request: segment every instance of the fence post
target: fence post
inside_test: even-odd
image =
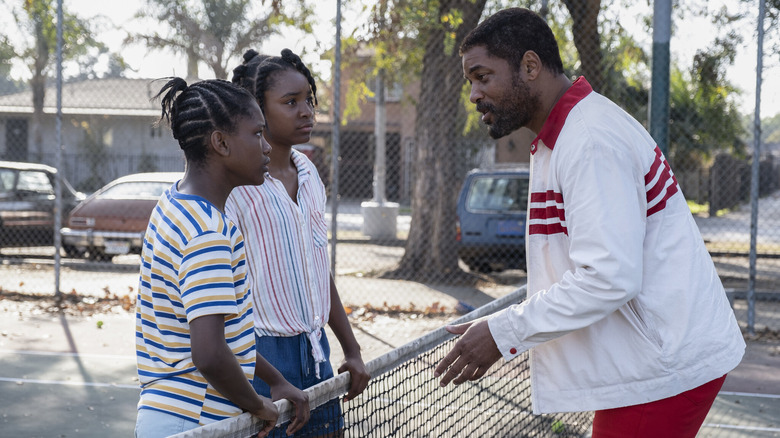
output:
[[[671,13],[671,0],[654,0],[653,35],[652,72],[649,108],[649,118],[650,134],[657,143],[663,154],[668,156],[669,119],[670,55]]]
[[[62,87],[63,37],[63,0],[57,0],[57,21],[56,34],[57,38],[56,49],[56,120],[55,124],[56,138],[55,166],[57,170],[55,181],[55,200],[53,220],[54,226],[53,232],[54,258],[54,294],[58,301],[61,297],[60,279],[61,259],[60,255],[61,241],[61,236],[60,231],[63,212],[62,193],[62,180],[63,176],[62,155]]]
[[[334,73],[333,77],[334,83],[333,116],[331,124],[332,134],[331,163],[331,189],[330,193],[331,211],[332,218],[331,223],[331,272],[335,280],[336,272],[336,250],[337,244],[338,216],[339,161],[340,124],[341,76],[341,0],[336,0],[336,35],[335,48]]]
[[[759,189],[759,169],[761,137],[761,125],[760,112],[762,77],[763,61],[763,48],[765,0],[759,0],[758,25],[756,77],[756,88],[754,118],[753,128],[754,132],[753,158],[751,184],[751,211],[750,234],[749,275],[747,297],[747,330],[750,335],[755,335],[755,284],[757,256],[756,252],[758,213]]]

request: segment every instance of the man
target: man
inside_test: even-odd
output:
[[[643,127],[615,104],[593,91],[583,76],[572,83],[565,75],[554,35],[542,18],[530,11],[516,8],[503,10],[485,20],[466,37],[460,48],[464,74],[471,84],[471,98],[494,139],[526,126],[538,135],[531,145],[532,165],[527,232],[528,299],[478,322],[449,327],[450,332],[463,335],[434,371],[443,386],[479,379],[501,356],[507,361],[530,349],[532,398],[534,413],[595,411],[593,437],[695,437],[727,374],[739,364],[746,346],[713,264],[675,178],[663,154]]]

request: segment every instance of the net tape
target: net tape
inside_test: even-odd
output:
[[[550,437],[582,437],[588,435],[592,421],[592,413],[570,413],[547,415],[532,415],[527,352],[510,362],[498,361],[481,380],[440,388],[438,379],[433,377],[433,369],[450,350],[456,337],[441,327],[367,363],[367,368],[372,377],[366,390],[358,397],[346,403],[341,402],[343,413],[333,415],[332,421],[343,421],[343,435],[353,437],[404,437],[497,436]],[[255,436],[262,426],[264,421],[245,412],[238,416],[175,435],[174,438],[242,438]],[[349,373],[345,373],[306,389],[312,410],[346,393],[349,383]],[[449,323],[456,324],[471,321],[494,313],[524,299],[527,291],[524,286]],[[275,402],[281,415],[272,434],[285,435],[286,424],[294,411],[290,402],[281,400]],[[309,430],[310,436],[325,436],[326,432]]]

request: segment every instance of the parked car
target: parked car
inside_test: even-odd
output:
[[[509,269],[526,269],[525,247],[526,218],[528,201],[529,167],[521,165],[514,165],[510,167],[498,167],[490,169],[474,169],[467,174],[458,199],[457,210],[457,225],[458,257],[473,271],[488,272]]]
[[[53,167],[41,164],[18,162],[0,161],[0,246],[52,246],[55,226],[55,189],[57,170]],[[64,223],[68,212],[79,202],[85,198],[84,194],[77,191],[63,177],[61,191],[61,219]],[[63,246],[67,253],[70,248]]]
[[[88,197],[71,211],[65,228],[61,230],[63,242],[77,249],[92,260],[109,260],[116,255],[132,253],[140,254],[144,235],[151,215],[161,194],[184,175],[180,172],[152,172],[128,175],[114,180]]]

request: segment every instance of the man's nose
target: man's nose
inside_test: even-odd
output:
[[[474,85],[471,86],[471,91],[469,99],[470,99],[470,102],[476,104],[484,97],[482,92]]]

